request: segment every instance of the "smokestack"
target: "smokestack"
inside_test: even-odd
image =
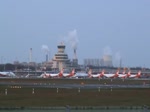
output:
[[[77,59],[76,50],[75,48],[74,51],[74,59]]]
[[[29,62],[32,62],[32,48],[30,48],[29,58]]]
[[[76,54],[76,49],[74,47],[74,54],[73,63],[72,63],[74,67],[77,67],[78,65],[78,60]]]
[[[46,54],[46,61],[47,63],[49,59],[48,58],[48,54]]]
[[[49,51],[50,53],[48,46],[46,45],[42,45],[42,51],[44,51],[45,58],[44,59],[47,63],[49,59]]]

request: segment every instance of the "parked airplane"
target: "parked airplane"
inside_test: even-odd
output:
[[[116,78],[118,76],[119,72],[118,70],[115,74],[109,73],[110,74],[105,74],[104,72],[104,77],[109,78]]]
[[[84,72],[77,72],[73,77],[77,78],[81,78],[88,77],[88,74]]]
[[[128,74],[125,73],[125,69],[122,74],[117,74],[116,76],[119,78],[124,78],[122,79],[127,78]]]
[[[62,76],[65,77],[71,77],[75,76],[75,69],[72,69],[71,73],[64,73],[62,70]]]
[[[47,73],[46,72],[42,73],[39,77],[38,75],[37,78],[49,78],[50,77],[50,73]]]
[[[63,76],[63,70],[62,70],[58,73],[47,73],[45,72],[38,77],[40,78],[48,78],[61,77]]]
[[[131,74],[129,70],[129,72],[127,76],[129,78],[140,78],[141,74],[141,71],[140,71],[136,74]]]
[[[103,72],[96,74],[92,74],[92,70],[90,69],[88,73],[90,79],[91,78],[99,78],[103,77],[104,73],[104,70],[101,71]]]
[[[0,72],[0,77],[16,77],[16,75],[12,72]]]

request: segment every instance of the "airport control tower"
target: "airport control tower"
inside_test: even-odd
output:
[[[69,59],[68,60],[68,56],[65,52],[65,47],[64,43],[61,42],[57,47],[58,48],[58,52],[57,52],[52,60],[53,62],[53,67],[51,68],[56,69],[57,69],[61,70],[62,68],[67,69],[70,67],[71,63]]]

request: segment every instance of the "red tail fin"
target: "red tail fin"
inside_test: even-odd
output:
[[[130,70],[127,74],[127,78],[128,77],[131,75],[131,71]]]
[[[62,67],[62,70],[59,72],[63,74],[64,70]]]
[[[125,70],[124,69],[123,74],[125,74]]]
[[[137,75],[137,77],[140,77],[141,75],[141,71],[139,71]]]
[[[92,69],[90,69],[88,73],[89,74],[91,75],[92,73]]]
[[[141,75],[141,71],[140,72],[139,70],[138,75]]]
[[[104,70],[102,70],[99,76],[99,78],[103,77],[104,75]]]
[[[63,75],[64,70],[63,67],[59,74],[59,77],[62,77]]]
[[[115,77],[118,77],[119,71],[118,69],[115,75]]]
[[[71,75],[73,75],[71,76],[75,75],[75,69],[72,69]]]
[[[105,71],[106,70],[102,70],[101,74],[104,75]]]
[[[89,69],[88,73],[88,77],[91,78],[92,73],[92,69]]]

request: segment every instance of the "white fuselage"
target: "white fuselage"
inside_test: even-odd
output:
[[[0,76],[3,77],[16,77],[16,75],[12,72],[0,72]]]
[[[69,73],[63,73],[63,77],[68,77],[72,74]]]
[[[112,78],[115,77],[116,74],[104,74],[104,76],[108,78]]]
[[[39,76],[37,77],[40,78],[45,78],[54,77],[58,77],[59,75],[59,73],[44,73]]]
[[[137,77],[137,74],[132,74],[128,77],[130,78],[134,78]]]
[[[59,75],[59,73],[53,73],[48,75],[50,75],[50,77],[58,77]]]
[[[100,77],[101,74],[91,74],[90,76],[94,78],[96,78]]]
[[[128,75],[126,74],[118,74],[118,77],[120,78],[124,78]]]
[[[73,76],[76,77],[88,77],[88,74],[86,73],[78,72]]]

